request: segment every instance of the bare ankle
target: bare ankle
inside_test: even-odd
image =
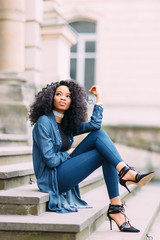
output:
[[[116,197],[111,199],[110,198],[110,203],[113,205],[121,205],[121,201],[119,196]]]
[[[131,180],[135,180],[135,175],[136,177],[137,172],[132,170],[129,170],[125,175],[123,178],[125,180],[129,180],[127,179]]]
[[[116,167],[116,168],[119,173],[121,169],[126,166],[125,162],[121,161],[121,163],[120,161]]]

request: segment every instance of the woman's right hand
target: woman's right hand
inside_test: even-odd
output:
[[[89,92],[95,95],[96,97],[96,103],[101,103],[102,105],[102,96],[100,87],[98,85],[94,85],[90,88]]]
[[[75,148],[69,148],[71,149],[67,150],[68,154],[71,155]]]

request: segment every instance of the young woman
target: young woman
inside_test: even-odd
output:
[[[78,208],[89,207],[86,202],[81,199],[78,184],[95,170],[102,165],[103,173],[110,200],[109,208],[107,214],[111,224],[113,219],[121,231],[126,232],[139,232],[139,230],[131,226],[124,212],[124,207],[120,200],[118,184],[118,178],[121,185],[125,186],[129,190],[127,185],[132,184],[136,184],[142,186],[146,184],[150,181],[154,174],[153,172],[145,174],[138,173],[129,167],[122,159],[110,138],[105,131],[101,129],[102,117],[103,108],[100,90],[98,86],[92,86],[89,92],[96,96],[96,101],[91,118],[89,122],[85,122],[87,113],[87,99],[85,90],[79,86],[77,82],[73,80],[67,80],[53,83],[42,89],[37,95],[35,101],[31,107],[29,117],[31,122],[34,126],[33,131],[33,159],[34,169],[39,189],[43,192],[48,192],[50,196],[48,207],[49,210],[63,213],[66,212],[78,211]],[[73,136],[89,132],[87,136],[75,149],[71,148],[73,140]]]

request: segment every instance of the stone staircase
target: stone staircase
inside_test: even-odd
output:
[[[32,162],[23,162],[25,163],[20,163],[5,165],[0,166],[0,190],[5,190],[28,184],[33,182],[35,179]]]
[[[147,239],[146,234],[154,236],[154,223],[157,224],[156,217],[160,208],[160,184],[154,182],[142,188],[132,185],[130,186],[131,194],[128,193],[124,188],[120,186],[120,193],[121,199],[126,201],[126,212],[132,224],[142,231],[139,233],[124,233],[120,232],[115,224],[114,224],[112,232],[109,228],[109,222],[106,217],[106,212],[109,203],[109,199],[102,175],[102,171],[101,168],[97,170],[87,178],[80,184],[80,189],[83,199],[87,201],[92,208],[86,209],[80,209],[78,213],[59,214],[57,213],[47,211],[47,203],[49,199],[48,193],[41,193],[38,189],[34,175],[32,163],[31,147],[18,145],[20,146],[12,145],[10,146],[4,145],[0,147],[0,240],[44,240],[48,240],[52,239],[57,240],[95,240],[110,239],[114,240],[125,239],[143,240]],[[154,238],[154,240],[159,240],[158,238]]]
[[[1,133],[1,130],[0,132],[0,146],[22,146],[26,145],[27,147],[28,143],[28,136],[26,135],[9,134],[5,134]]]
[[[32,148],[29,146],[4,146],[0,147],[0,166],[4,165],[4,166],[12,164],[22,163],[27,162],[31,162],[32,160]]]

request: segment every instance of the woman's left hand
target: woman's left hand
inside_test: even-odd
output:
[[[95,85],[94,85],[90,88],[89,92],[95,95],[97,99],[96,103],[97,102],[101,102],[102,98],[101,100],[101,91],[99,86]]]
[[[75,148],[69,148],[71,149],[67,150],[68,154],[71,155]]]

